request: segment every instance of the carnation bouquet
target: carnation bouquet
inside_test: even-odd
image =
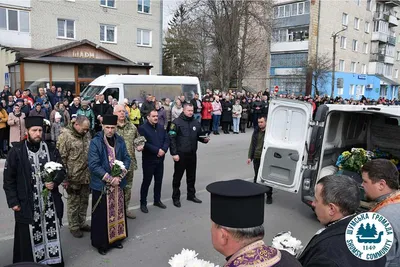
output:
[[[197,258],[198,253],[197,253],[193,250],[186,249],[182,249],[181,253],[180,254],[176,254],[172,256],[168,263],[172,267],[219,267],[219,266],[204,260],[200,259]]]
[[[272,243],[272,247],[273,247],[280,250],[284,250],[295,256],[300,252],[303,247],[301,241],[292,236],[290,231],[286,232],[283,232],[279,233],[273,238]]]
[[[62,170],[63,167],[62,164],[51,161],[49,162],[47,162],[44,166],[45,171],[44,172],[44,182],[47,183],[53,182],[55,177],[57,173],[57,171]],[[42,191],[42,195],[45,208],[46,207],[48,202],[49,192],[50,192],[48,188],[46,188]]]
[[[111,169],[111,174],[109,174],[113,177],[117,177],[122,175],[123,170],[126,170],[125,166],[123,162],[118,160],[115,160],[113,164],[112,171]]]

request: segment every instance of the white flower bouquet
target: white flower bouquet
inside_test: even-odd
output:
[[[295,256],[300,252],[303,247],[301,241],[292,236],[290,231],[286,232],[283,232],[279,233],[273,238],[272,242],[272,246],[277,249],[282,250],[284,250]]]
[[[125,170],[126,170],[125,166],[123,162],[118,160],[115,160],[113,164],[112,171],[111,169],[111,174],[109,174],[113,177],[117,177],[121,175],[124,169]]]
[[[219,267],[219,266],[204,260],[200,259],[197,258],[198,253],[192,250],[186,249],[182,249],[181,253],[179,254],[175,254],[168,262],[171,267]]]
[[[53,182],[54,179],[56,174],[56,171],[62,170],[63,169],[63,165],[59,163],[51,161],[45,164],[44,167],[45,172],[44,173],[44,179],[45,183],[48,183]],[[49,193],[50,192],[49,189],[45,188],[42,192],[42,195],[45,208],[47,205]]]

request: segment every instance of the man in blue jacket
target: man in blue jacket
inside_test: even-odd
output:
[[[147,202],[147,198],[149,187],[154,175],[154,206],[164,209],[167,207],[161,202],[161,191],[164,168],[164,163],[165,155],[168,150],[170,141],[166,131],[165,131],[163,126],[158,124],[158,113],[156,110],[152,110],[147,116],[147,121],[143,125],[139,127],[139,131],[140,135],[145,137],[146,141],[142,156],[143,180],[141,187],[141,199],[140,197],[141,211],[144,213],[148,213]]]
[[[105,255],[110,248],[114,248],[123,249],[121,241],[127,237],[126,209],[124,199],[124,194],[123,189],[127,183],[125,176],[132,160],[129,155],[123,138],[116,134],[117,116],[105,114],[103,118],[102,126],[103,130],[98,133],[92,140],[89,147],[88,163],[91,176],[90,188],[92,189],[92,205],[91,236],[92,245],[97,248],[100,255]],[[123,163],[118,174],[116,165],[121,162]]]

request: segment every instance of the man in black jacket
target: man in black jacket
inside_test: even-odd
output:
[[[193,106],[194,110],[194,118],[200,122],[201,124],[201,118],[202,106],[202,102],[199,98],[199,94],[197,93],[195,93],[194,98],[190,100],[190,102]]]
[[[140,208],[143,213],[148,213],[147,202],[147,198],[149,187],[154,175],[154,206],[164,209],[167,207],[161,202],[161,191],[164,168],[164,163],[165,155],[168,150],[169,144],[170,143],[169,138],[163,126],[158,124],[158,111],[152,110],[147,117],[147,121],[143,125],[139,127],[139,134],[147,139],[146,140],[142,156],[143,179],[140,192]]]
[[[96,118],[95,124],[95,128],[96,132],[98,132],[102,130],[102,126],[103,116],[107,114],[112,115],[113,113],[113,109],[105,100],[105,96],[103,95],[99,95],[99,101],[96,101],[96,102],[93,107],[93,111]]]
[[[209,143],[209,138],[205,136],[205,132],[202,132],[200,123],[194,119],[193,114],[194,110],[192,104],[185,104],[182,112],[180,116],[172,122],[169,134],[170,138],[170,152],[174,161],[173,188],[173,192],[172,197],[174,206],[181,207],[180,196],[180,185],[184,173],[186,170],[187,186],[187,200],[197,203],[203,203],[195,195],[196,191],[195,189],[197,154],[198,141],[205,143]]]
[[[386,261],[385,257],[372,261],[367,261],[360,259],[351,253],[346,243],[345,235],[346,229],[349,223],[354,217],[357,209],[360,203],[360,191],[357,183],[351,177],[340,175],[332,175],[321,178],[318,182],[315,188],[315,199],[312,204],[319,221],[325,228],[317,232],[308,244],[300,256],[299,260],[303,267],[319,267],[384,267]]]
[[[155,110],[155,102],[153,102],[153,97],[150,93],[148,96],[147,94],[146,100],[142,105],[140,110],[142,118],[147,118],[148,114],[153,110]]]
[[[44,167],[46,163],[53,162],[62,163],[61,157],[57,149],[53,144],[42,141],[42,136],[43,118],[33,116],[25,119],[25,123],[28,135],[28,139],[14,144],[8,155],[4,170],[4,183],[3,187],[6,195],[8,206],[14,211],[15,217],[14,250],[13,259],[13,263],[22,262],[36,262],[44,264],[52,264],[52,266],[64,266],[61,247],[60,234],[60,226],[62,221],[63,211],[63,203],[59,192],[58,187],[65,178],[65,170],[60,170],[54,171],[54,176],[51,183],[46,180]]]

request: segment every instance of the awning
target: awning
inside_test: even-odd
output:
[[[397,82],[383,75],[381,75],[377,74],[376,76],[381,80],[389,85],[396,85],[396,86],[400,85],[400,83]]]

